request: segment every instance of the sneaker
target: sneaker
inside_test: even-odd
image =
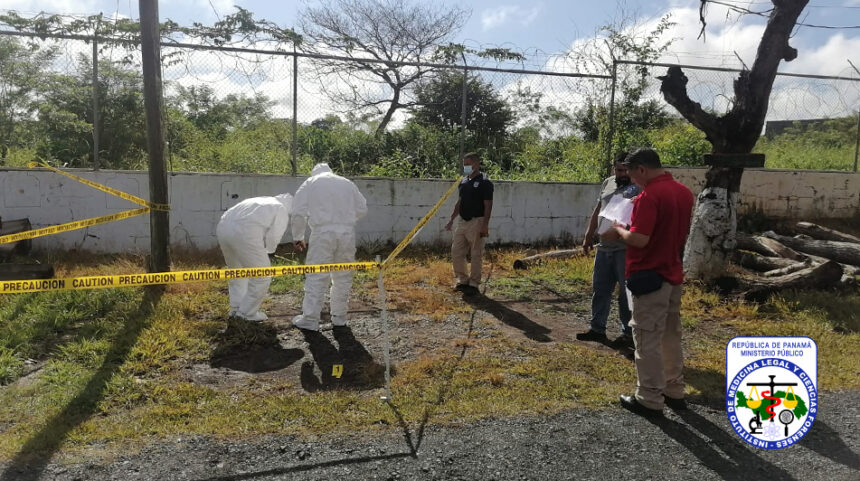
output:
[[[347,325],[347,321],[346,316],[337,316],[333,315],[332,314],[331,319],[332,326],[337,327],[343,327]]]
[[[612,341],[611,346],[616,349],[634,349],[634,341],[632,337],[628,335],[624,334]]]
[[[252,322],[262,322],[268,320],[268,316],[261,311],[257,311],[256,313],[247,315],[237,311],[236,316],[242,319]]]
[[[294,326],[300,329],[308,330],[313,331],[319,331],[319,321],[306,318],[302,315],[298,315],[293,318],[292,322]]]
[[[608,341],[606,335],[593,330],[589,330],[589,331],[576,334],[576,339],[582,341],[590,341],[599,342],[603,343]]]

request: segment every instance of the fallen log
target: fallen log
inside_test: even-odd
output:
[[[745,268],[761,272],[765,272],[783,268],[797,264],[796,261],[779,257],[768,257],[750,252],[734,251],[732,258],[732,262]]]
[[[560,259],[574,257],[584,255],[584,250],[581,248],[574,248],[576,249],[559,250],[538,254],[515,260],[512,267],[517,270],[525,270],[532,266],[540,263],[547,259]]]
[[[799,233],[807,235],[815,239],[843,242],[847,242],[860,243],[860,238],[854,236],[846,233],[820,226],[816,224],[807,222],[798,222],[795,227],[795,228]]]
[[[763,233],[764,237],[774,240],[798,251],[833,260],[842,263],[860,266],[860,244],[848,242],[798,239],[779,235],[771,231]]]
[[[826,289],[836,286],[840,283],[843,275],[842,269],[837,262],[829,261],[825,263],[813,266],[793,273],[778,277],[766,278],[742,275],[738,277],[739,287],[743,292],[743,297],[748,300],[761,302],[774,293],[782,290],[804,288]]]
[[[797,261],[803,261],[806,257],[793,250],[777,240],[762,236],[751,236],[739,233],[736,236],[737,244],[737,248],[754,252],[770,257],[781,257]]]
[[[802,262],[795,263],[791,265],[781,268],[768,271],[761,273],[762,277],[777,277],[782,276],[796,272],[809,267],[813,265],[812,259],[807,259],[806,261]]]

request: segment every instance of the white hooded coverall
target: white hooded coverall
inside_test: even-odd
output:
[[[291,230],[294,241],[303,240],[307,223],[311,229],[306,264],[346,263],[354,261],[356,248],[355,223],[367,214],[366,200],[353,182],[332,172],[328,164],[318,164],[312,171],[312,175],[296,191],[292,209]],[[345,325],[348,308],[348,299],[353,277],[353,271],[341,271],[332,273],[306,275],[302,308],[304,321],[318,326],[326,290],[331,282],[330,299],[330,310],[333,324]]]
[[[222,216],[216,228],[216,235],[228,268],[266,267],[270,266],[268,254],[274,253],[284,234],[288,225],[292,201],[290,194],[281,194],[274,197],[259,197],[246,199],[226,211]],[[265,320],[265,315],[259,311],[271,282],[271,276],[262,278],[246,278],[229,280],[229,298],[231,313],[253,320]]]

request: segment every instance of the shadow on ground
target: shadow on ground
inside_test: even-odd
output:
[[[515,328],[521,330],[526,337],[538,342],[550,342],[553,340],[549,337],[550,329],[533,321],[523,314],[518,311],[514,310],[502,303],[479,293],[474,294],[463,294],[463,300],[476,310],[485,311],[505,324]]]
[[[364,346],[355,337],[351,328],[347,326],[332,327],[333,342],[323,332],[301,330],[314,362],[307,361],[302,364],[300,377],[302,387],[309,392],[341,388],[356,389],[374,389],[385,385],[384,373],[385,369],[384,365],[376,361]],[[315,370],[315,364],[319,369],[319,377]]]
[[[240,320],[230,319],[226,328],[218,337],[216,341],[218,345],[210,360],[211,367],[222,368],[251,373],[261,373],[275,371],[286,368],[304,357],[304,352],[300,349],[286,349],[281,346],[274,327],[266,323],[253,323]]]
[[[35,481],[41,479],[44,471],[50,460],[63,443],[70,432],[87,420],[95,413],[109,381],[126,359],[162,296],[163,290],[156,287],[146,290],[135,316],[130,317],[116,336],[111,347],[100,366],[89,380],[86,385],[60,412],[48,420],[41,430],[26,442],[19,453],[11,460],[0,476],[1,481]]]

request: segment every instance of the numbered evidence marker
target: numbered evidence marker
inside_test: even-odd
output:
[[[340,379],[343,373],[343,365],[341,364],[334,364],[332,367],[332,376],[338,379]]]

